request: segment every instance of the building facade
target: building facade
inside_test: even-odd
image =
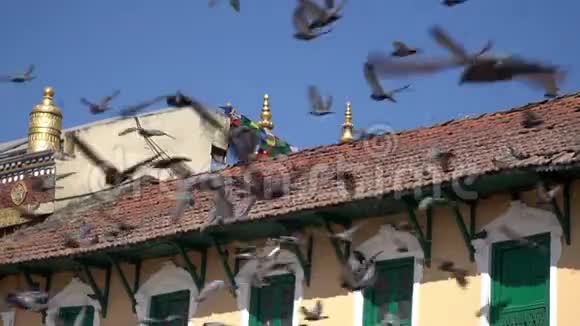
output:
[[[85,325],[132,325],[146,318],[163,318],[176,313],[184,317],[187,325],[201,325],[212,320],[239,326],[295,326],[307,324],[299,310],[303,306],[311,308],[321,299],[326,318],[311,325],[378,325],[387,312],[399,317],[402,325],[510,326],[515,325],[578,325],[575,303],[580,301],[579,226],[574,223],[579,212],[577,197],[580,189],[576,179],[579,169],[580,95],[573,94],[516,109],[399,133],[353,141],[352,109],[348,104],[340,144],[324,146],[260,160],[252,165],[266,174],[266,183],[293,180],[284,197],[256,202],[248,216],[202,229],[213,204],[209,193],[193,191],[195,203],[177,223],[169,219],[175,200],[176,180],[168,179],[158,184],[145,183],[137,190],[128,186],[112,199],[60,210],[39,223],[5,235],[0,240],[1,292],[38,285],[51,293],[47,315],[59,315],[70,323],[83,306],[89,306]],[[235,259],[237,250],[247,244],[265,245],[265,239],[299,233],[304,242],[281,250],[278,261],[291,263],[290,270],[273,272],[263,287],[251,286],[258,261]],[[376,266],[379,277],[372,287],[352,292],[340,287],[341,267],[354,249],[368,257],[378,253]],[[4,306],[0,312],[5,325],[41,325],[43,315]],[[90,223],[100,241],[76,248],[66,247],[63,233],[76,233],[82,223]],[[217,279],[224,280],[228,286],[201,302],[196,300],[203,286]],[[351,243],[340,242],[327,235],[360,224]],[[238,213],[245,208],[246,196],[233,186],[229,193]],[[238,165],[218,172],[227,178],[245,174],[249,167]],[[111,235],[112,219],[133,225],[133,229]],[[464,269],[466,284],[462,284],[462,272],[439,268],[451,260],[455,268]],[[273,125],[260,122],[258,128],[270,132]],[[543,186],[561,189],[545,194]],[[425,198],[437,198],[426,208]]]

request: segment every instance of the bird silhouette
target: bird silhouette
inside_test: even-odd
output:
[[[335,113],[331,111],[332,103],[332,96],[329,96],[325,102],[319,92],[316,86],[308,86],[308,94],[311,106],[309,113],[315,116],[321,116],[325,115],[332,114]]]
[[[103,113],[111,109],[109,105],[112,100],[120,95],[120,91],[119,90],[115,90],[111,95],[106,96],[102,98],[99,102],[95,103],[89,101],[85,98],[81,98],[80,101],[83,104],[89,107],[90,112],[93,114],[98,114]]]
[[[32,75],[35,69],[35,65],[31,64],[28,68],[24,73],[17,73],[12,75],[4,76],[0,76],[0,81],[2,82],[23,83],[31,81],[37,77]]]
[[[295,9],[292,17],[292,21],[294,26],[295,32],[293,36],[294,38],[299,40],[308,41],[313,40],[323,35],[331,32],[332,28],[321,31],[311,28],[308,19],[306,8],[303,3],[299,3]]]
[[[396,104],[396,101],[394,95],[411,87],[409,85],[386,92],[384,90],[377,78],[373,64],[368,63],[364,63],[364,73],[367,83],[371,89],[372,93],[371,92],[370,98],[376,101],[381,101],[388,100]]]
[[[410,47],[408,46],[404,43],[400,41],[394,41],[393,44],[394,51],[390,53],[392,56],[397,57],[405,57],[413,55],[418,53],[420,49]]]
[[[96,166],[100,168],[105,173],[105,181],[107,185],[116,186],[130,179],[134,173],[136,173],[141,168],[155,160],[160,155],[156,155],[147,159],[137,163],[122,171],[113,166],[110,162],[103,159],[99,156],[96,153],[90,146],[73,133],[71,136],[72,141],[77,145],[79,150]]]

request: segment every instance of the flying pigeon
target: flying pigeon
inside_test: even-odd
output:
[[[96,103],[88,101],[85,97],[80,99],[81,103],[89,107],[90,112],[93,114],[98,114],[103,113],[111,109],[109,105],[112,100],[120,95],[120,91],[119,90],[115,90],[112,94],[103,98],[98,102]]]
[[[310,310],[305,307],[301,307],[301,311],[304,316],[304,319],[308,321],[317,321],[328,318],[328,316],[322,316],[323,310],[323,305],[321,300],[317,300],[315,307],[311,310]]]
[[[332,27],[324,31],[319,31],[314,29],[310,27],[307,16],[306,9],[303,3],[299,3],[294,11],[292,19],[295,31],[294,38],[299,40],[308,41],[313,40],[323,35],[332,32]]]
[[[198,296],[195,300],[196,300],[196,302],[200,303],[206,300],[208,296],[216,292],[221,289],[225,287],[225,282],[222,280],[214,280],[203,288]]]
[[[409,85],[387,92],[385,92],[383,88],[380,84],[376,75],[375,70],[373,65],[369,63],[364,63],[364,73],[367,83],[371,89],[372,92],[370,96],[372,100],[379,101],[388,100],[394,103],[396,103],[394,96],[395,94],[407,89],[411,86]]]
[[[397,57],[405,57],[413,55],[418,53],[420,49],[410,47],[408,46],[404,43],[400,41],[394,41],[393,44],[394,51],[390,53],[392,56]]]
[[[31,64],[28,68],[26,72],[22,73],[18,73],[13,75],[5,76],[0,76],[0,82],[1,82],[24,83],[30,81],[31,81],[37,77],[32,75],[32,74],[35,68],[35,66]]]
[[[90,161],[104,172],[105,176],[105,181],[107,185],[116,186],[130,179],[132,175],[144,166],[149,164],[156,159],[159,155],[154,156],[138,163],[122,171],[119,170],[109,162],[99,157],[90,146],[73,133],[71,136],[72,141],[77,145],[79,149],[87,158]]]
[[[331,110],[332,104],[332,96],[329,96],[325,102],[320,94],[318,90],[315,86],[308,86],[308,94],[311,106],[309,113],[315,116],[321,116],[335,113]]]

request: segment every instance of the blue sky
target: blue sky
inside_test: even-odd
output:
[[[270,95],[276,134],[301,148],[337,142],[342,121],[345,101],[352,101],[355,127],[364,127],[374,123],[388,123],[396,130],[410,129],[465,116],[503,110],[543,99],[543,93],[516,82],[482,86],[458,86],[459,71],[455,70],[435,75],[404,80],[384,81],[384,88],[394,88],[410,82],[413,90],[400,94],[398,104],[372,102],[362,74],[362,64],[370,50],[390,50],[392,41],[401,40],[435,55],[446,55],[428,36],[427,29],[434,24],[442,25],[469,50],[476,51],[489,39],[495,42],[495,52],[516,54],[561,65],[568,70],[568,79],[562,87],[562,93],[576,92],[580,87],[579,78],[573,69],[580,59],[579,24],[576,20],[580,2],[571,0],[552,1],[538,0],[517,1],[473,0],[453,8],[442,7],[437,0],[350,0],[345,10],[345,16],[336,26],[333,32],[315,41],[305,43],[292,39],[291,16],[295,1],[243,0],[240,15],[230,9],[226,1],[214,8],[207,8],[207,0],[39,1],[20,0],[0,2],[0,39],[2,43],[0,74],[21,70],[33,62],[37,67],[38,79],[27,85],[1,84],[2,112],[0,142],[25,136],[29,112],[40,100],[44,86],[54,86],[57,100],[62,106],[65,127],[69,127],[113,116],[114,112],[93,116],[78,102],[81,96],[96,99],[118,88],[122,92],[115,104],[122,106],[179,89],[213,106],[231,101],[241,112],[254,119],[258,118],[264,92]],[[333,94],[335,115],[317,119],[307,115],[306,86],[316,84],[323,94]]]

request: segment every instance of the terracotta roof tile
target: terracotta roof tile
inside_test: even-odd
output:
[[[286,157],[264,160],[254,164],[273,179],[291,170],[304,169],[308,171],[296,180],[289,195],[276,200],[257,202],[250,212],[251,220],[287,214],[292,212],[324,207],[397,191],[405,191],[457,178],[496,172],[500,170],[491,160],[509,157],[508,145],[530,156],[522,160],[509,160],[506,167],[511,168],[538,165],[553,166],[580,162],[580,158],[576,153],[580,148],[578,137],[580,128],[580,97],[578,93],[508,111],[481,115],[480,117],[453,121],[427,128],[412,130],[347,144],[322,146],[290,154]],[[0,264],[9,264],[70,255],[145,242],[153,239],[196,230],[205,222],[211,201],[208,193],[194,193],[195,204],[178,223],[172,224],[169,217],[174,201],[176,180],[157,184],[142,185],[139,191],[124,190],[116,198],[100,203],[91,200],[80,209],[66,209],[50,217],[43,223],[0,239]],[[64,247],[63,232],[77,234],[82,219],[94,226],[93,232],[100,235],[100,243],[84,248],[70,249]],[[456,156],[450,162],[450,171],[443,172],[429,161],[431,147],[452,149]],[[341,184],[335,179],[337,169],[349,170],[355,175],[357,190],[354,198],[349,197]],[[132,232],[113,239],[104,235],[111,229],[114,218],[136,226]],[[533,129],[524,129],[520,123],[522,110],[534,111],[545,123]],[[244,210],[246,201],[237,189],[233,189],[232,193],[238,211]],[[240,175],[243,167],[233,167],[221,172],[224,176]]]

